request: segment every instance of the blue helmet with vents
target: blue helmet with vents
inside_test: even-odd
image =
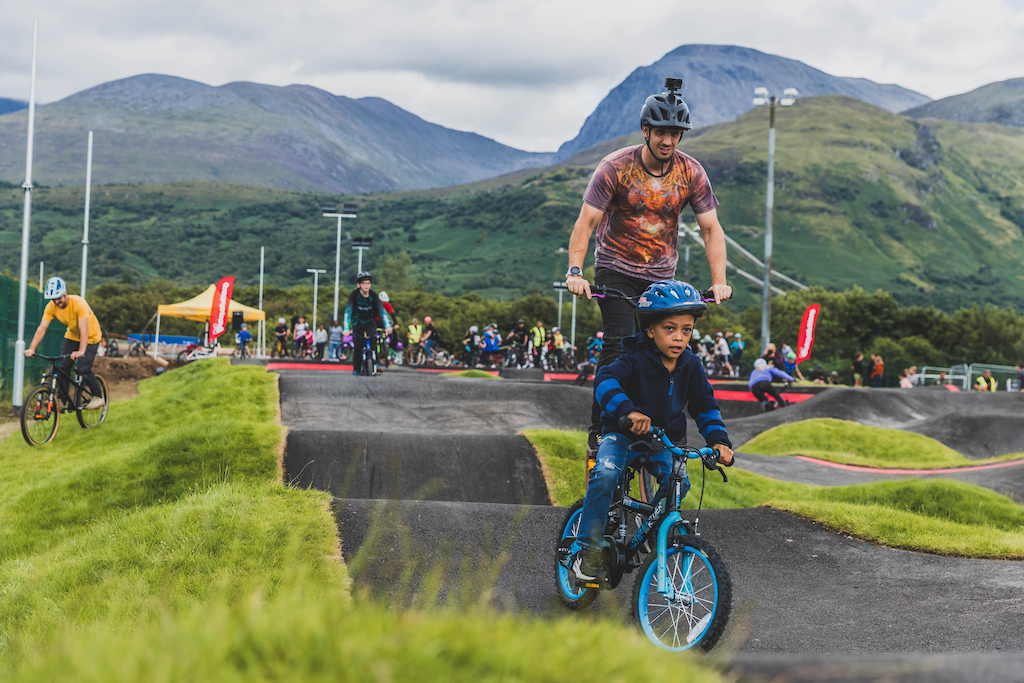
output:
[[[686,282],[675,280],[663,280],[652,284],[644,291],[637,303],[637,319],[641,330],[645,329],[650,325],[670,315],[685,313],[693,314],[698,319],[708,307],[703,300],[698,289]]]
[[[48,300],[57,299],[67,293],[67,286],[64,280],[59,277],[55,276],[48,279],[44,292],[44,298]]]

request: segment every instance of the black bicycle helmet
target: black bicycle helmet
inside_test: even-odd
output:
[[[663,280],[652,284],[646,289],[637,302],[637,319],[641,330],[645,330],[648,326],[668,316],[683,313],[690,313],[699,319],[708,306],[703,300],[699,291],[688,283],[676,280]]]
[[[643,106],[640,119],[641,127],[645,125],[652,127],[678,128],[684,131],[692,129],[689,108],[677,92],[682,86],[681,79],[668,78],[665,83],[666,91],[659,94],[648,97]]]
[[[367,280],[372,282],[372,276],[370,272],[366,271],[360,271],[357,275],[356,280],[357,284]]]

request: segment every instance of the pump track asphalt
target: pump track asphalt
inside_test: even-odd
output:
[[[551,506],[540,466],[528,441],[518,433],[526,427],[582,429],[588,420],[592,389],[552,383],[446,377],[396,367],[369,379],[346,372],[325,372],[310,368],[280,370],[282,421],[289,429],[285,460],[286,477],[294,485],[331,491],[345,557],[356,580],[369,590],[393,593],[396,585],[423,591],[417,580],[443,568],[439,599],[457,601],[486,586],[496,607],[539,615],[566,615],[555,594],[553,549],[566,509]],[[699,530],[724,556],[734,584],[733,612],[726,635],[712,655],[723,670],[744,682],[851,681],[1024,681],[1024,563],[944,557],[880,547],[826,530],[811,522],[768,508],[702,511]],[[737,445],[778,423],[827,416],[928,434],[971,458],[1024,451],[1024,428],[1024,395],[981,396],[926,389],[921,391],[832,389],[776,413],[727,421]],[[901,475],[846,469],[797,458],[739,453],[736,466],[780,479],[825,485],[842,485]],[[1024,502],[1024,465],[954,474],[959,478],[992,488]],[[616,590],[603,592],[591,611],[626,620],[633,575],[629,574]]]

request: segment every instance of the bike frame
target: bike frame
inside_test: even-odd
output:
[[[65,405],[67,410],[72,410],[71,405],[73,404],[72,389],[81,387],[81,382],[77,370],[77,359],[73,361],[72,367],[75,373],[73,376],[65,372],[58,366],[58,362],[64,358],[70,356],[58,356],[54,357],[35,354],[35,356],[49,362],[49,369],[43,372],[40,379],[39,385],[48,385],[53,393],[54,397],[58,397],[58,386],[57,388],[58,374],[68,380],[68,401]]]
[[[724,481],[728,481],[725,474],[717,463],[718,454],[712,448],[706,447],[700,449],[675,446],[662,429],[652,426],[650,434],[650,445],[659,444],[673,454],[673,465],[670,477],[671,494],[668,499],[668,512],[662,520],[658,533],[657,546],[657,591],[668,600],[675,600],[675,592],[667,577],[666,561],[669,533],[677,527],[681,527],[685,533],[684,521],[680,513],[681,487],[687,459],[702,459],[706,468],[718,470],[722,475]],[[648,526],[652,520],[648,517],[630,544],[638,546],[643,537],[644,526]],[[624,494],[623,502],[629,501],[637,505],[626,505],[630,508],[640,510],[641,503],[634,501]],[[699,521],[700,506],[699,504],[694,529]],[[686,575],[689,575],[689,567],[685,567]],[[703,481],[701,502],[703,498]]]

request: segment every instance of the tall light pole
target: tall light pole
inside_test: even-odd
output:
[[[22,406],[24,382],[25,358],[24,354],[25,348],[24,334],[26,310],[29,247],[32,186],[32,175],[35,99],[37,31],[37,23],[34,23],[33,34],[33,45],[28,123],[28,133],[26,171],[26,178],[23,184],[24,194],[24,206],[19,288],[19,301],[17,331],[17,339],[15,345],[14,372],[12,392],[12,407],[18,409]]]
[[[315,332],[316,326],[317,310],[318,282],[319,274],[328,272],[323,269],[305,269],[308,273],[312,273],[314,277],[313,315],[312,328]]]
[[[336,266],[335,273],[335,282],[333,316],[333,320],[338,320],[339,302],[340,272],[340,252],[342,228],[342,218],[357,218],[357,208],[355,204],[349,203],[345,203],[341,212],[337,212],[335,205],[326,205],[322,207],[322,217],[337,218]]]
[[[788,88],[783,91],[783,97],[779,99],[772,95],[767,88],[761,87],[755,89],[754,105],[759,106],[768,105],[770,112],[766,205],[765,249],[764,264],[762,304],[762,354],[770,342],[770,308],[771,286],[772,233],[774,199],[774,164],[775,142],[775,114],[777,106],[792,106],[799,94],[795,88]]]
[[[563,281],[555,282],[553,284],[554,289],[558,292],[558,322],[557,324],[560,330],[562,323],[562,313],[563,293],[568,290],[567,283]]]
[[[91,185],[92,157],[93,147],[93,132],[89,131],[88,137],[87,168],[85,196],[84,221],[82,260],[80,296],[85,298],[86,294],[87,274],[87,261],[89,238],[89,228]]]
[[[357,272],[362,272],[362,268],[363,252],[371,247],[373,239],[369,238],[361,237],[352,238],[352,249],[358,251],[358,257]]]

